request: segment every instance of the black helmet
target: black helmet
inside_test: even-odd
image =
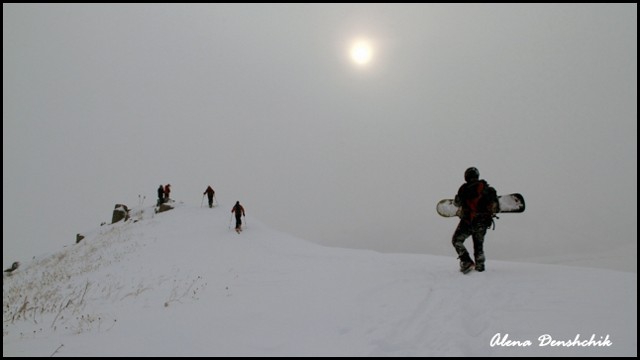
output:
[[[474,167],[471,167],[467,169],[464,174],[465,181],[468,182],[474,180],[478,180],[479,178],[479,173],[478,169]]]

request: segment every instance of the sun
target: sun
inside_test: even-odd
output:
[[[373,55],[373,49],[370,43],[364,40],[360,40],[355,42],[351,47],[350,52],[351,59],[358,65],[365,65],[369,63],[372,59]]]

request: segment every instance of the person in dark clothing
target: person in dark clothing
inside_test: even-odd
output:
[[[230,212],[235,213],[236,223],[235,231],[239,232],[243,229],[241,229],[242,222],[240,217],[245,216],[245,211],[242,205],[241,205],[238,200]]]
[[[214,207],[213,206],[213,201],[215,194],[215,192],[210,185],[209,185],[203,194],[207,194],[208,198],[208,203],[210,208]]]
[[[157,191],[158,197],[157,205],[160,206],[164,201],[164,189],[163,185],[160,185]]]
[[[460,207],[461,211],[460,217],[461,219],[452,237],[452,244],[457,253],[460,260],[460,271],[466,274],[475,266],[475,270],[481,272],[485,270],[485,257],[483,249],[484,238],[487,230],[493,223],[493,219],[499,210],[496,190],[490,186],[485,180],[479,178],[479,171],[474,167],[470,167],[465,172],[465,183],[460,187],[454,200],[454,204]],[[472,237],[474,249],[474,255],[475,265],[463,243],[470,236]]]

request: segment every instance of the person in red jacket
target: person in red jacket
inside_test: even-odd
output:
[[[170,194],[171,188],[170,190],[171,185],[170,184],[166,184],[164,188],[164,202],[167,202],[170,198]]]

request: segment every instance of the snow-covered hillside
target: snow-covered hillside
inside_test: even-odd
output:
[[[637,274],[610,270],[498,261],[488,259],[486,272],[461,275],[453,251],[450,257],[408,254],[384,254],[371,251],[324,247],[274,231],[249,216],[246,229],[239,235],[232,230],[230,205],[209,209],[180,204],[173,210],[155,215],[152,207],[134,210],[130,221],[107,225],[82,233],[87,237],[56,252],[22,263],[18,270],[3,279],[3,356],[521,356],[637,356]]]

